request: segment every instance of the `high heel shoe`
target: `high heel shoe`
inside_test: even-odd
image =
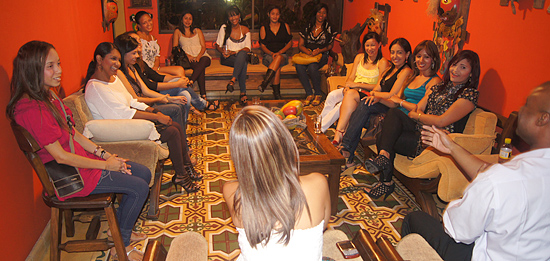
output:
[[[243,107],[247,105],[247,101],[248,101],[246,93],[242,93],[240,94],[240,98],[239,102]]]
[[[186,87],[188,88],[192,88],[194,83],[192,80],[189,80],[189,81]]]
[[[172,182],[174,185],[177,192],[177,187],[178,185],[184,188],[187,193],[192,193],[196,192],[200,189],[200,185],[197,184],[193,182],[189,176],[179,177],[178,177],[175,174],[172,178]],[[176,181],[177,178],[180,178],[181,180],[180,181]]]
[[[314,97],[314,95],[308,95],[303,103],[304,106],[309,106],[312,101],[313,101]]]
[[[234,90],[234,86],[235,82],[232,80],[230,80],[226,87],[226,93],[225,91],[226,95],[228,91],[229,92],[232,93]]]
[[[191,165],[185,165],[184,168],[190,176],[191,180],[195,181],[199,181],[203,179],[203,176],[201,172],[194,169],[195,168]]]
[[[387,197],[392,194],[395,188],[395,182],[390,185],[388,185],[383,182],[380,182],[374,186],[369,192],[365,191],[368,196],[372,199],[377,199],[384,195],[384,199],[382,200],[386,200]]]
[[[391,170],[391,163],[388,158],[382,155],[378,155],[376,158],[367,160],[365,162],[365,169],[372,174],[375,174],[381,171],[387,172],[385,171]]]
[[[340,130],[336,129],[335,135],[333,140],[332,143],[335,146],[339,146],[341,143],[341,141],[344,135],[345,131]],[[340,133],[339,138],[340,136],[340,140],[338,141],[336,141],[336,138],[339,133]]]

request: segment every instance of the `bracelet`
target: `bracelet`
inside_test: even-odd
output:
[[[95,149],[93,153],[93,154],[97,156],[97,154],[98,150],[102,148],[102,147],[98,145]]]
[[[402,105],[405,100],[402,100],[399,105],[400,107],[404,107]]]
[[[105,156],[106,151],[103,149],[100,154],[100,158],[104,159],[104,154]]]
[[[421,113],[418,113],[418,121],[420,121]]]

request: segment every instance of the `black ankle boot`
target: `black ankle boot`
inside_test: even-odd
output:
[[[281,100],[282,98],[280,92],[280,84],[273,84],[271,85],[273,89],[273,91],[274,99],[277,100]]]
[[[262,83],[258,86],[258,90],[263,93],[267,87],[267,86],[273,79],[275,75],[276,74],[274,70],[270,69],[268,69],[266,73],[265,77]]]

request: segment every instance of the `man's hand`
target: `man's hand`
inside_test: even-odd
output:
[[[159,112],[157,114],[157,121],[160,123],[167,125],[171,125],[172,121],[172,119],[170,117],[163,114]]]
[[[168,101],[174,103],[176,103],[184,105],[188,102],[186,97],[184,96],[167,96]]]
[[[423,128],[424,130],[421,131],[421,138],[423,143],[427,145],[431,146],[443,153],[451,154],[451,149],[455,144],[445,131],[441,130],[436,127],[432,125],[433,126],[424,125]]]

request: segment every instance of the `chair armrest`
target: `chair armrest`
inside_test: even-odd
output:
[[[375,242],[369,233],[364,229],[360,229],[362,230],[358,231],[352,241],[356,247],[364,261],[375,261],[398,260],[403,260],[393,247],[390,242],[385,239],[379,239],[380,244],[375,243]],[[383,251],[380,247],[384,247]]]
[[[495,140],[495,135],[478,134],[472,135],[456,133],[453,133],[449,135],[453,141],[454,141],[459,145],[468,151],[473,154],[490,154],[492,148]]]
[[[163,245],[158,241],[154,240],[155,241],[149,241],[146,248],[143,258],[143,261],[162,261],[166,260],[167,252]]]

